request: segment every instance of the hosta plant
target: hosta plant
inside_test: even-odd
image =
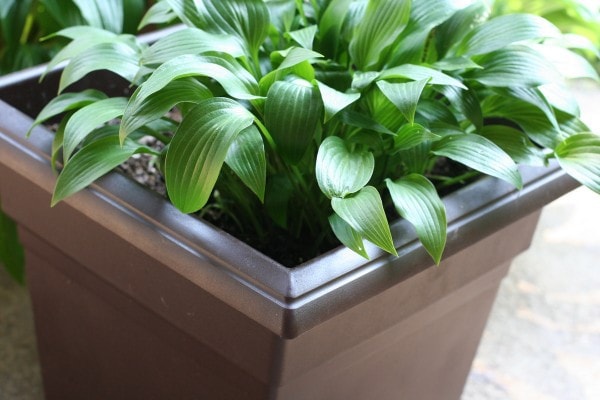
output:
[[[165,179],[168,197],[181,212],[198,213],[221,224],[268,254],[284,245],[293,258],[282,261],[292,265],[314,256],[340,242],[367,258],[365,240],[392,254],[396,253],[388,222],[399,216],[409,221],[436,263],[441,260],[446,240],[446,216],[439,192],[485,173],[519,188],[523,185],[517,164],[542,166],[554,159],[581,183],[600,193],[600,140],[579,119],[579,108],[564,85],[567,78],[599,78],[585,58],[570,49],[558,28],[538,15],[518,14],[490,18],[489,2],[446,0],[162,0],[150,9],[146,21],[179,19],[185,27],[147,47],[132,37],[89,28],[67,29],[57,34],[73,40],[51,65],[68,60],[61,77],[59,93],[38,116],[35,125],[63,114],[54,142],[53,157],[60,171],[52,201],[54,205],[140,152],[152,156]],[[131,96],[110,98],[98,90],[69,93],[69,86],[89,72],[107,68],[131,83]],[[149,135],[164,146],[151,147],[146,144]]]
[[[113,32],[134,32],[148,4],[148,0],[0,0],[0,75],[6,74],[46,62],[67,43],[66,40],[41,40],[64,28],[83,25],[106,29]],[[23,249],[19,242],[15,224],[0,208],[0,264],[20,283],[24,283],[24,262]],[[160,23],[156,18],[153,22]]]

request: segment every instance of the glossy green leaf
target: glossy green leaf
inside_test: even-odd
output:
[[[460,81],[452,77],[434,69],[418,65],[406,64],[385,70],[379,75],[378,80],[388,80],[402,78],[418,81],[423,80],[429,80],[429,84],[434,85],[449,85],[458,87],[462,89],[466,89],[466,86]]]
[[[590,133],[579,133],[568,138],[557,146],[555,153],[561,167],[569,174],[581,183],[600,195],[600,136]]]
[[[471,58],[465,57],[453,57],[449,58],[446,58],[438,61],[431,65],[433,68],[438,69],[442,71],[453,71],[475,69],[481,69],[482,67],[474,62]]]
[[[468,119],[471,121],[477,130],[481,130],[483,126],[483,113],[481,107],[480,101],[474,90],[461,90],[454,86],[444,86],[440,90],[449,101],[454,106]]]
[[[548,63],[545,57],[528,47],[522,46],[512,46],[481,56],[474,58],[475,62],[483,67],[483,69],[473,70],[467,75],[468,78],[473,79],[484,85],[495,87],[535,87],[558,80],[560,80],[560,76],[552,64]]]
[[[455,54],[450,50],[459,45],[466,35],[473,31],[473,29],[487,20],[489,13],[489,8],[485,1],[477,0],[469,3],[465,2],[461,3],[468,6],[454,13],[454,15],[441,25],[436,28],[436,48],[437,52],[441,57],[445,57],[448,52],[450,57]]]
[[[412,174],[395,181],[387,180],[386,184],[396,209],[401,216],[413,225],[420,240],[425,248],[437,264],[439,264],[446,244],[446,233],[447,227],[445,207],[434,186],[427,178],[418,174]]]
[[[211,56],[185,55],[177,57],[163,64],[155,70],[153,74],[142,84],[136,96],[132,97],[131,102],[142,102],[149,96],[162,89],[172,81],[185,77],[196,76],[202,76],[214,79],[220,84],[228,94],[235,98],[248,100],[257,99],[258,85],[253,76],[247,71],[231,56],[223,54],[217,56]]]
[[[484,117],[493,117],[506,119],[515,123],[526,133],[528,137],[536,143],[548,148],[554,149],[556,145],[567,137],[563,132],[556,129],[542,110],[535,106],[526,102],[515,99],[498,96],[492,96],[487,98],[483,105]]]
[[[332,197],[331,203],[335,213],[363,237],[384,250],[393,255],[397,255],[383,207],[381,198],[377,190],[371,186],[366,186],[354,195],[343,198]]]
[[[251,55],[257,54],[260,47],[267,36],[270,23],[269,11],[263,0],[204,0],[200,2],[195,2],[201,22],[200,28],[213,33],[225,33],[235,35],[244,40]]]
[[[340,242],[358,254],[367,259],[369,258],[364,245],[361,235],[355,230],[345,221],[341,217],[334,213],[329,218],[330,225],[334,233]]]
[[[313,60],[314,59],[324,57],[318,53],[308,49],[297,47],[292,47],[286,51],[285,57],[283,61],[277,69],[283,69],[290,68],[305,61]]]
[[[262,137],[258,129],[255,125],[251,125],[240,133],[234,140],[227,152],[225,162],[236,174],[248,188],[252,190],[262,202],[264,200],[266,181],[266,158],[264,145]]]
[[[427,79],[417,81],[404,83],[391,83],[382,80],[377,82],[377,85],[384,95],[399,109],[402,114],[411,124],[414,123],[414,119],[416,110],[419,100],[428,81]]]
[[[120,41],[118,34],[98,28],[87,26],[78,26],[66,28],[44,38],[47,39],[60,36],[72,39],[72,41],[60,50],[47,65],[44,75],[62,62],[73,58],[89,48],[98,44],[116,42]]]
[[[110,98],[97,101],[82,108],[73,114],[67,123],[65,127],[63,146],[64,159],[68,160],[76,148],[87,135],[99,126],[122,115],[127,104],[127,98],[120,97]]]
[[[365,71],[377,68],[380,64],[379,60],[392,45],[398,36],[405,28],[409,20],[411,4],[411,0],[370,0],[367,6],[366,12],[364,17],[360,22],[351,41],[348,49],[352,60],[359,70]]]
[[[38,115],[27,133],[27,137],[34,127],[52,118],[65,112],[77,109],[99,100],[105,99],[108,97],[103,93],[93,89],[88,89],[81,92],[65,93],[59,95],[48,102]]]
[[[99,178],[112,170],[125,161],[134,154],[141,152],[152,153],[152,150],[144,146],[141,146],[130,140],[126,140],[122,146],[117,135],[110,137],[106,137],[90,143],[77,152],[65,165],[57,180],[52,199],[52,207],[67,197],[83,189]]]
[[[356,112],[349,110],[344,110],[341,114],[341,118],[344,123],[350,126],[365,129],[376,132],[388,135],[394,135],[394,132],[389,129],[363,113]]]
[[[354,0],[331,0],[323,13],[322,17],[319,22],[319,33],[323,50],[330,58],[334,58],[337,51],[338,46],[343,23],[353,1]]]
[[[148,123],[158,119],[162,117],[175,106],[181,103],[197,103],[206,98],[212,97],[212,93],[203,84],[192,78],[181,78],[168,83],[165,87],[140,101],[130,100],[124,110],[119,135],[122,141],[132,132]],[[138,95],[134,94],[131,98],[136,99]],[[137,91],[142,90],[138,87]]]
[[[326,138],[321,144],[317,155],[316,166],[316,176],[318,184],[321,190],[328,198],[337,197],[343,198],[362,189],[368,183],[372,176],[375,164],[373,154],[367,151],[361,150],[352,150],[350,144],[345,142],[342,138],[332,136]]]
[[[471,56],[489,53],[503,48],[516,42],[555,37],[559,37],[561,33],[555,26],[545,19],[531,14],[512,14],[498,17],[490,20],[470,31],[456,50],[456,54],[460,56],[464,55]]]
[[[362,91],[378,79],[381,73],[380,72],[372,71],[363,72],[357,71],[354,75],[352,79],[352,86],[351,84],[352,89],[358,91]]]
[[[513,88],[500,89],[496,90],[501,94],[519,99],[535,106],[541,110],[556,129],[559,130],[558,122],[552,107],[540,90],[538,88],[524,87],[511,87]]]
[[[407,150],[416,146],[417,146],[426,141],[432,141],[439,140],[440,136],[436,135],[421,125],[416,123],[410,124],[410,123],[402,126],[400,130],[396,134],[394,138],[394,151],[398,151]]]
[[[266,0],[266,5],[269,10],[271,24],[281,33],[290,31],[296,15],[296,7],[295,0]]]
[[[89,25],[100,28],[103,28],[116,33],[122,32],[123,27],[124,13],[122,0],[72,0],[78,7],[83,17]]]
[[[236,101],[226,98],[211,98],[203,100],[188,112],[170,143],[165,162],[165,176],[168,192],[171,200],[176,207],[185,213],[195,212],[205,205],[215,184],[230,147],[242,131],[252,125],[254,117],[249,111]]]
[[[308,82],[300,79],[292,81],[279,81],[272,85],[267,95],[264,113],[265,123],[277,146],[278,152],[291,163],[298,163],[304,155],[312,141],[323,114],[323,105],[319,91]]]
[[[297,43],[302,47],[309,50],[313,50],[313,44],[317,30],[317,25],[311,25],[311,26],[298,30],[289,32],[289,36]]]
[[[207,52],[214,51],[228,54],[235,58],[240,57],[244,55],[244,51],[238,39],[232,35],[216,34],[209,33],[193,27],[191,27],[174,32],[162,38],[148,48],[142,53],[141,62],[146,65],[151,64],[161,64],[180,56],[185,55],[199,55]]]
[[[168,3],[171,9],[177,16],[185,25],[190,26],[201,27],[202,23],[196,4],[196,0],[162,0],[167,3]]]
[[[330,87],[319,81],[317,81],[318,86],[324,106],[325,113],[324,122],[328,121],[338,113],[356,101],[361,97],[360,93],[342,93]]]
[[[426,1],[412,1],[409,23],[396,42],[390,55],[388,65],[394,66],[409,63],[414,63],[421,62],[424,56],[428,42],[428,36],[431,34],[432,30],[447,20],[458,10],[465,5],[459,0],[428,0]]]
[[[10,275],[19,283],[23,285],[25,282],[25,260],[24,251],[22,246],[20,243],[16,223],[3,212],[0,204],[0,266],[3,265]]]
[[[528,139],[525,133],[511,127],[503,125],[487,125],[481,130],[481,135],[492,141],[506,152],[516,163],[537,166],[543,166],[545,162],[544,153]]]
[[[148,10],[144,15],[138,26],[138,30],[140,30],[148,25],[157,24],[159,25],[168,23],[172,21],[177,17],[171,8],[167,1],[159,1],[151,6]]]
[[[65,68],[61,76],[59,87],[59,93],[63,91],[66,87],[82,78],[89,73],[94,71],[106,69],[118,75],[131,82],[133,81],[139,69],[139,55],[136,50],[125,44],[118,42],[113,43],[102,43],[89,48],[73,58]]]
[[[518,188],[522,187],[522,179],[516,165],[510,156],[499,147],[491,141],[479,135],[473,134],[465,134],[448,136],[441,140],[434,143],[432,151],[435,155],[447,157],[483,173],[493,176],[506,181]]]

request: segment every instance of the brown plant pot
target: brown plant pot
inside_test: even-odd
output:
[[[367,249],[373,257],[369,262],[342,247],[292,269],[285,268],[218,229],[178,211],[164,199],[114,172],[84,191],[50,209],[49,204],[55,178],[49,166],[50,133],[39,127],[28,141],[23,137],[33,120],[4,102],[0,102],[0,194],[6,212],[18,222],[27,254],[27,276],[33,302],[37,336],[47,400],[92,399],[328,399],[459,399],[500,282],[513,258],[528,247],[542,207],[578,185],[557,168],[523,170],[525,187],[521,192],[493,178],[485,178],[444,198],[449,218],[448,244],[442,264],[436,268],[406,221],[397,221],[392,227],[399,258],[386,255],[373,246]],[[37,77],[23,75],[0,78],[0,97],[33,116],[40,109],[37,100],[49,98],[36,83]],[[103,76],[91,79],[98,85]]]

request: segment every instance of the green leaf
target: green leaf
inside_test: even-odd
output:
[[[181,78],[193,76],[202,76],[215,79],[230,96],[239,99],[249,100],[261,98],[255,94],[258,93],[258,84],[252,75],[246,70],[231,56],[222,54],[218,56],[198,55],[185,55],[177,57],[161,65],[154,72],[145,82],[141,84],[136,96],[132,96],[131,102],[143,102],[146,98],[162,89],[172,81]]]
[[[467,78],[475,80],[484,85],[495,87],[535,87],[561,79],[556,69],[538,52],[528,47],[522,46],[511,46],[485,55],[476,57],[474,61],[484,69],[474,70],[465,75]]]
[[[78,7],[83,17],[89,25],[100,28],[103,28],[116,33],[122,33],[124,16],[122,0],[72,0]]]
[[[518,188],[522,188],[522,179],[516,165],[510,156],[499,147],[491,141],[481,136],[474,134],[465,134],[461,135],[454,135],[448,136],[439,141],[434,143],[432,151],[435,155],[447,157],[483,173],[493,176],[506,181]]]
[[[477,96],[474,90],[461,90],[453,86],[443,86],[440,91],[450,102],[453,105],[467,118],[471,121],[477,130],[481,130],[483,126],[483,115],[479,98]]]
[[[65,127],[63,146],[64,146],[64,159],[68,160],[76,148],[87,135],[99,126],[111,120],[121,116],[127,104],[127,98],[120,97],[110,98],[97,101],[86,106],[74,113],[67,123]]]
[[[590,133],[581,133],[569,137],[557,146],[555,153],[560,165],[567,173],[592,190],[600,194],[600,136]]]
[[[481,130],[481,135],[492,141],[506,152],[516,163],[537,166],[544,166],[544,153],[528,139],[525,133],[511,127],[502,125],[487,125]]]
[[[165,176],[168,192],[171,200],[176,207],[185,213],[195,212],[205,205],[215,184],[230,147],[242,131],[252,125],[254,117],[249,111],[236,101],[226,98],[209,98],[202,101],[188,112],[170,143],[165,162]]]
[[[22,285],[25,283],[25,260],[24,251],[19,239],[16,223],[3,212],[0,204],[0,264],[4,266],[8,272],[16,281]]]
[[[167,3],[168,3],[171,9],[177,16],[185,25],[190,26],[201,27],[202,23],[203,23],[199,15],[195,0],[162,0]]]
[[[240,133],[230,146],[225,159],[225,163],[231,168],[247,187],[251,189],[263,203],[264,202],[266,179],[266,160],[264,144],[260,133],[256,126],[252,125]]]
[[[118,75],[131,82],[133,81],[139,69],[139,56],[136,50],[125,44],[118,42],[113,43],[102,43],[91,47],[75,56],[65,68],[61,76],[59,87],[59,93],[63,91],[66,87],[93,71],[106,69]]]
[[[511,14],[498,17],[490,20],[470,31],[456,50],[456,55],[461,56],[471,56],[484,54],[499,50],[513,43],[522,41],[546,38],[558,37],[562,34],[555,26],[545,19],[538,16],[527,14]]]
[[[515,123],[526,133],[528,137],[536,143],[548,148],[554,149],[556,145],[567,137],[562,131],[558,131],[548,119],[544,112],[537,107],[529,103],[512,98],[497,96],[490,96],[482,104],[485,118],[493,117],[506,119]]]
[[[395,44],[390,56],[390,60],[387,65],[399,65],[409,63],[417,63],[423,60],[425,51],[430,41],[428,37],[434,29],[447,20],[459,9],[465,5],[459,0],[428,0],[426,1],[416,1],[412,2],[411,13],[408,25],[402,33],[399,40]]]
[[[134,154],[142,152],[149,153],[153,153],[153,151],[128,139],[121,145],[119,139],[116,135],[111,137],[106,137],[92,142],[84,147],[79,151],[66,163],[57,180],[52,199],[52,207],[67,197],[83,189],[89,185],[94,181],[124,162]]]
[[[198,55],[212,51],[228,54],[235,58],[240,57],[244,54],[244,50],[235,36],[231,35],[216,34],[208,33],[196,28],[190,27],[170,34],[162,38],[145,50],[142,54],[141,61],[144,65],[161,64],[180,56],[185,55]]]
[[[34,127],[62,113],[80,108],[99,100],[105,99],[108,97],[103,93],[93,89],[89,89],[76,93],[65,93],[58,96],[49,101],[43,109],[42,109],[29,129],[26,136],[28,136]]]
[[[270,23],[269,11],[263,0],[204,0],[200,2],[195,2],[201,23],[198,27],[209,32],[231,34],[241,38],[246,44],[251,56],[257,55],[260,47],[267,36]]]
[[[377,84],[379,88],[383,93],[400,111],[403,115],[411,124],[413,123],[418,102],[429,79],[427,79],[405,83],[390,83],[386,81],[378,81]]]
[[[174,20],[177,16],[172,10],[170,6],[167,1],[159,1],[151,6],[145,14],[140,22],[138,26],[138,31],[145,27],[149,25],[157,24],[159,25],[168,23]]]
[[[408,64],[402,65],[385,70],[379,75],[378,80],[388,80],[402,78],[418,81],[423,80],[429,80],[429,84],[434,85],[444,85],[455,86],[463,89],[467,89],[463,83],[456,79],[439,71],[424,66]]]
[[[292,81],[279,81],[272,85],[267,95],[264,112],[265,124],[277,146],[278,152],[292,164],[299,163],[312,141],[323,114],[323,105],[319,91],[308,82],[301,79],[296,79]]]
[[[330,87],[319,81],[316,82],[318,86],[324,106],[325,113],[324,122],[328,122],[331,118],[351,104],[357,101],[360,97],[360,93],[342,93]]]
[[[394,138],[394,152],[406,150],[410,149],[426,141],[432,141],[439,140],[440,136],[434,134],[420,124],[413,123],[403,125],[399,131],[396,134]]]
[[[331,0],[324,12],[319,22],[319,31],[322,50],[329,58],[335,58],[342,28],[343,23],[353,1],[354,0]]]
[[[370,0],[367,6],[366,12],[364,17],[360,22],[351,41],[348,49],[352,60],[359,70],[365,71],[378,68],[382,57],[394,43],[399,34],[403,31],[407,24],[410,16],[411,0]]]
[[[397,252],[393,243],[390,230],[383,207],[381,198],[377,190],[371,186],[366,186],[357,193],[351,196],[344,198],[332,198],[331,203],[335,213],[363,237],[389,253],[397,256]]]
[[[388,135],[394,135],[394,132],[389,129],[363,113],[356,112],[349,110],[344,110],[341,115],[342,121],[347,125],[372,131]]]
[[[75,27],[70,27],[62,30],[43,38],[43,40],[58,36],[66,37],[73,40],[60,50],[52,59],[48,64],[42,77],[62,62],[73,58],[89,48],[96,45],[104,43],[113,43],[122,40],[114,33],[98,28],[87,26],[79,26]]]
[[[552,107],[540,90],[538,88],[520,87],[511,87],[513,88],[497,89],[498,92],[506,96],[509,96],[524,101],[537,107],[545,114],[549,121],[557,130],[560,129],[554,111]]]
[[[475,69],[481,69],[482,67],[474,62],[471,58],[463,57],[452,57],[440,60],[431,65],[432,67],[443,71],[453,71]]]
[[[386,180],[386,184],[390,193],[396,209],[400,215],[414,226],[418,237],[427,251],[439,266],[445,246],[447,225],[445,207],[434,186],[427,178],[418,174],[412,174],[395,181]]]
[[[335,136],[325,138],[321,144],[317,155],[316,166],[316,176],[318,184],[321,190],[328,198],[337,197],[343,198],[362,189],[371,179],[374,169],[375,163],[373,154],[367,151],[353,150],[350,147],[343,139]]]
[[[457,11],[454,15],[441,25],[436,28],[436,50],[440,57],[445,56],[451,49],[459,44],[465,36],[477,26],[484,22],[489,17],[489,8],[485,1],[474,1],[466,7]],[[462,2],[463,6],[468,3]],[[450,56],[454,55],[451,52]]]
[[[368,257],[361,235],[355,230],[345,221],[341,217],[334,213],[329,218],[330,225],[334,233],[341,243],[368,260]]]
[[[288,68],[294,67],[294,66],[303,62],[312,60],[316,58],[322,58],[323,56],[316,52],[304,48],[296,47],[292,47],[286,51],[285,57],[283,61],[278,68],[278,69],[282,70]]]
[[[212,93],[202,84],[195,79],[191,78],[181,78],[168,83],[165,87],[140,101],[136,101],[137,97],[136,93],[142,89],[138,88],[127,105],[124,111],[119,134],[122,141],[132,132],[148,123],[163,117],[168,111],[178,104],[186,102],[189,103],[197,103],[202,100],[207,98],[212,97]]]
[[[309,26],[309,27],[294,31],[289,32],[289,36],[297,43],[302,47],[309,50],[313,50],[313,44],[315,36],[317,32],[317,27],[318,26],[314,25]]]

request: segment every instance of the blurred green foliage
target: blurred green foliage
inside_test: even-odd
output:
[[[19,70],[48,61],[64,44],[57,40],[46,42],[41,41],[42,38],[63,28],[80,25],[87,25],[106,29],[118,33],[135,33],[138,25],[147,7],[148,0],[0,0],[0,75]]]

